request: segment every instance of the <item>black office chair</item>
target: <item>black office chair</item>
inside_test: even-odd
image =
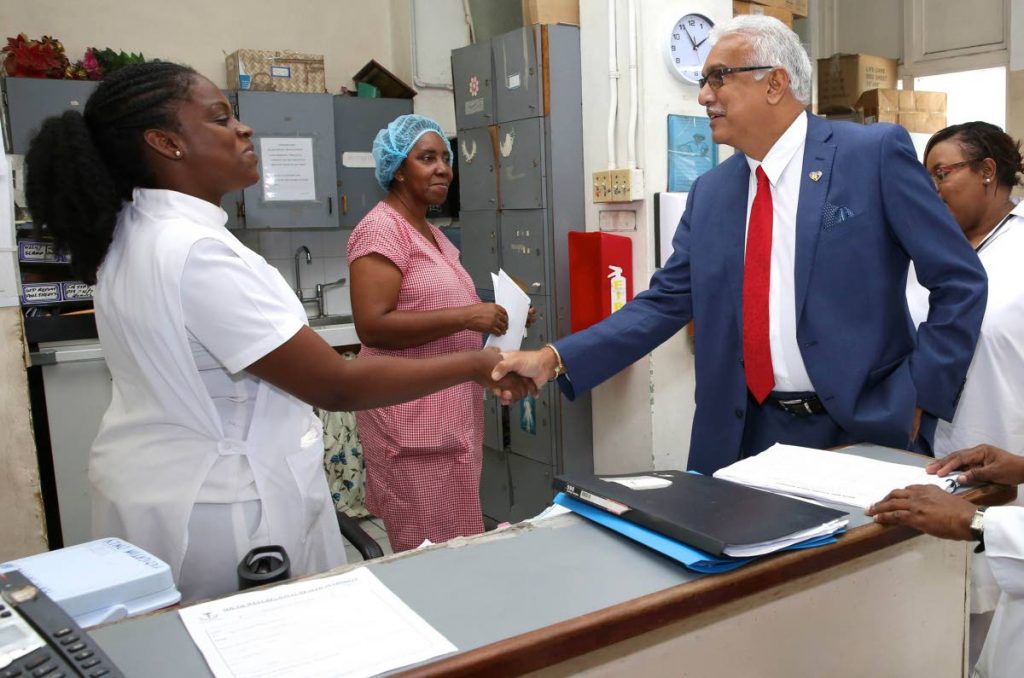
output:
[[[368,560],[384,556],[382,548],[367,532],[362,529],[356,520],[339,510],[336,514],[341,534],[348,541],[358,550],[364,560]]]

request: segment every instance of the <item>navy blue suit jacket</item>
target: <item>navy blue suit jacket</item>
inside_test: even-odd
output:
[[[951,420],[974,350],[986,304],[987,282],[982,265],[935,190],[903,127],[885,124],[863,125],[828,121],[809,114],[796,224],[795,283],[798,344],[809,376],[829,415],[855,439],[901,448],[908,446],[915,405],[942,419]],[[568,398],[590,389],[654,349],[694,318],[695,324],[696,405],[688,467],[707,474],[738,460],[748,399],[742,362],[742,286],[749,170],[745,155],[738,153],[701,177],[693,186],[673,240],[674,251],[666,265],[651,278],[650,288],[601,323],[556,342],[570,378],[559,381]],[[904,296],[909,261],[913,259],[919,280],[930,292],[930,316],[915,334]]]

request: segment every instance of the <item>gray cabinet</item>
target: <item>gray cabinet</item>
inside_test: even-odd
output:
[[[532,209],[546,207],[545,193],[547,170],[544,135],[545,120],[541,118],[532,118],[499,124],[497,136],[500,166],[500,192],[502,209]]]
[[[252,229],[281,228],[308,229],[338,227],[338,216],[333,95],[326,94],[289,93],[240,91],[238,95],[238,118],[255,130],[254,141],[260,164],[261,180],[244,190],[245,227]]]
[[[339,212],[339,226],[351,230],[387,193],[378,184],[375,178],[372,151],[373,142],[378,132],[399,116],[413,112],[412,99],[382,98],[378,99],[346,96],[335,96],[333,102],[334,109],[335,157],[337,177],[337,200]]]
[[[461,263],[470,275],[476,287],[481,290],[493,290],[491,274],[499,269],[498,224],[498,214],[493,211],[461,211],[460,215],[461,237]]]
[[[492,50],[490,41],[471,45],[452,51],[452,70],[457,130],[462,130],[487,126],[495,123]]]
[[[501,265],[508,274],[525,288],[528,294],[550,295],[553,289],[549,268],[555,264],[551,259],[552,247],[546,223],[548,216],[546,210],[535,210],[504,210],[500,214]]]
[[[10,153],[23,155],[27,153],[30,141],[46,118],[60,115],[67,110],[77,110],[84,113],[85,103],[98,84],[98,82],[7,77],[1,79],[4,101],[7,111],[6,129],[10,140]]]
[[[492,42],[492,54],[495,77],[495,102],[497,122],[501,123],[544,115],[544,84],[541,76],[538,57],[542,31],[548,28],[538,25],[521,28],[494,38]],[[579,73],[579,53],[577,49],[576,73]]]
[[[459,131],[457,142],[457,149],[453,149],[458,155],[458,169],[459,173],[461,210],[494,210],[497,206],[497,160],[490,127],[481,127]]]

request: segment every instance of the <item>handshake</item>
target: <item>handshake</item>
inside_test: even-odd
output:
[[[490,389],[503,405],[509,405],[521,399],[527,395],[536,396],[540,387],[555,377],[561,362],[553,346],[548,345],[538,350],[501,353],[493,349],[485,349],[482,353],[486,354],[490,364],[486,379],[478,381],[484,386]]]

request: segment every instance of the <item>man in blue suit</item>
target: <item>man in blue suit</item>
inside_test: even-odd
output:
[[[707,474],[778,442],[821,448],[858,441],[928,452],[936,418],[951,419],[973,353],[985,307],[987,286],[983,268],[939,197],[903,128],[889,124],[861,125],[828,121],[804,112],[810,98],[811,64],[796,35],[775,18],[742,15],[722,28],[704,67],[699,99],[710,117],[714,142],[733,146],[739,152],[695,181],[673,240],[673,255],[651,280],[649,289],[599,324],[533,352],[508,354],[494,376],[513,370],[541,384],[556,375],[569,399],[595,386],[657,347],[693,318],[695,326],[696,408],[688,467]],[[930,316],[915,335],[903,293],[911,259],[921,283],[930,290]]]

